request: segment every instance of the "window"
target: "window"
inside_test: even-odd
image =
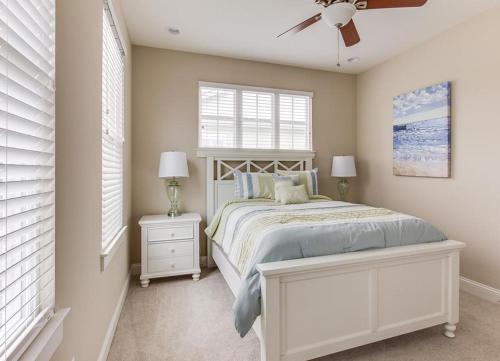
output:
[[[103,14],[103,43],[102,66],[102,244],[104,249],[111,244],[123,227],[123,151],[124,137],[123,133],[124,123],[124,53],[108,3],[105,0]]]
[[[55,101],[54,80],[54,41],[55,17],[54,0],[34,0],[30,1],[0,1],[0,359],[5,360],[24,346],[28,339],[35,335],[35,329],[47,322],[54,307],[54,106]]]
[[[199,87],[199,148],[234,148],[257,149],[305,150],[312,150],[311,133],[311,105],[312,93],[250,87],[200,82]]]

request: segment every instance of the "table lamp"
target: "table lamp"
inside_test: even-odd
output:
[[[338,182],[337,187],[339,195],[341,201],[345,201],[350,188],[347,178],[350,177],[356,177],[356,170],[355,165],[354,156],[333,156],[331,177],[335,177],[340,178]]]
[[[160,157],[159,174],[159,178],[171,178],[167,185],[167,195],[170,201],[171,206],[167,216],[175,217],[179,215],[178,205],[180,192],[180,185],[175,178],[189,177],[186,153],[184,152],[177,152],[173,151],[171,152],[162,152]]]

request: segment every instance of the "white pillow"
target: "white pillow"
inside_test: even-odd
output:
[[[287,186],[280,187],[281,203],[282,205],[291,204],[300,204],[309,202],[309,197],[305,185],[302,184],[297,186],[291,186],[285,187]]]
[[[274,186],[274,197],[277,203],[281,201],[280,191],[280,188],[293,186],[298,184],[298,176],[293,175],[289,176],[285,176],[275,175],[273,176]]]

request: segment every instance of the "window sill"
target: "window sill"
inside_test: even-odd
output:
[[[38,334],[36,337],[27,349],[18,359],[20,361],[49,361],[59,346],[63,339],[63,322],[70,311],[70,307],[57,311],[54,315]]]
[[[110,263],[114,255],[120,246],[124,241],[127,238],[124,236],[127,231],[128,226],[124,226],[117,234],[111,242],[102,250],[101,255],[101,271],[104,271]]]

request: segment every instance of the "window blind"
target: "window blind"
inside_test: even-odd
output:
[[[55,17],[54,0],[0,0],[0,359],[6,359],[20,348],[42,323],[46,322],[54,307],[54,112],[55,94],[54,87]]]
[[[124,91],[124,65],[123,58],[124,54],[110,9],[105,0],[103,12],[103,43],[102,66],[102,238],[103,248],[110,244],[123,226],[123,157]]]
[[[199,147],[204,148],[234,148],[257,149],[308,150],[312,150],[311,133],[311,93],[222,84],[206,83],[201,82],[199,88]]]

